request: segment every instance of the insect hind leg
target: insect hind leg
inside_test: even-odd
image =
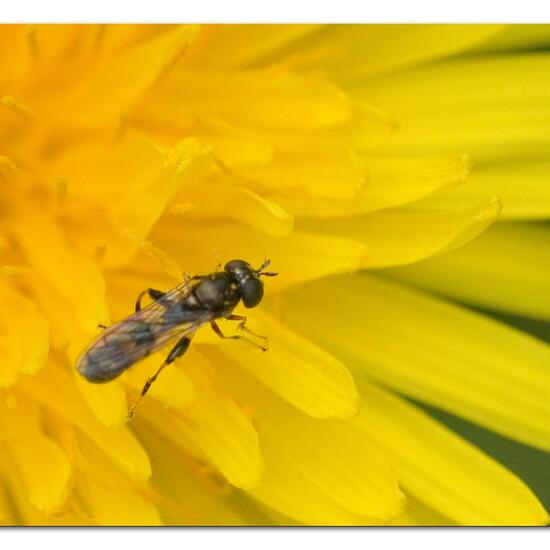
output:
[[[191,338],[185,336],[178,341],[165,360],[152,377],[148,378],[143,387],[140,394],[128,412],[128,419],[132,419],[135,414],[135,410],[140,401],[146,394],[164,368],[170,364],[176,359],[182,356],[187,350],[191,342]]]
[[[213,330],[220,338],[225,339],[229,339],[242,340],[256,347],[257,347],[263,351],[267,351],[267,347],[261,345],[246,337],[242,335],[224,335],[219,327],[215,321],[211,319],[210,323]]]

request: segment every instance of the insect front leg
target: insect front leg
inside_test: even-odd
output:
[[[135,308],[135,312],[141,311],[141,302],[144,296],[148,294],[151,299],[155,301],[163,297],[165,294],[164,292],[154,289],[149,288],[140,292],[136,300]]]
[[[228,320],[242,321],[239,324],[239,329],[252,335],[263,340],[267,340],[267,336],[261,335],[256,333],[252,331],[246,326],[247,318],[246,316],[232,314],[226,317],[227,321]]]
[[[141,400],[146,394],[151,386],[156,380],[162,370],[176,359],[182,356],[187,350],[191,342],[191,337],[185,336],[180,339],[171,351],[166,359],[152,377],[148,378],[143,387],[140,395],[129,410],[128,415],[129,419],[133,418],[137,406]]]
[[[267,351],[267,347],[265,347],[241,335],[224,335],[219,327],[215,321],[211,320],[210,322],[211,326],[214,331],[220,338],[227,339],[233,339],[237,340],[239,339],[249,343],[250,344],[257,347],[263,351]]]

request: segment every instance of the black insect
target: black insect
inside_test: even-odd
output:
[[[191,277],[184,276],[184,282],[167,292],[149,288],[139,294],[135,306],[135,314],[109,327],[88,347],[77,360],[76,367],[79,373],[91,382],[100,383],[111,381],[132,365],[177,338],[177,342],[155,374],[147,380],[138,399],[127,414],[131,418],[138,403],[164,368],[187,351],[194,333],[208,322],[220,338],[245,340],[265,351],[265,347],[241,335],[224,336],[216,322],[218,318],[240,321],[239,329],[260,338],[266,339],[251,332],[246,326],[247,317],[231,313],[241,300],[246,308],[256,307],[263,299],[263,283],[260,276],[274,276],[278,273],[264,271],[270,263],[269,259],[258,269],[253,269],[250,264],[242,260],[233,260],[225,264],[223,271]],[[146,293],[154,301],[142,310],[141,301]]]

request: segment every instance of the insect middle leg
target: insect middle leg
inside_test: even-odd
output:
[[[144,296],[148,294],[150,298],[154,301],[162,298],[165,294],[165,292],[150,288],[141,291],[136,300],[135,308],[135,312],[141,311],[141,302]]]
[[[267,336],[261,335],[256,333],[252,331],[246,326],[247,318],[246,316],[232,314],[226,317],[227,320],[231,320],[240,321],[239,325],[239,329],[252,335],[263,340],[267,340]]]
[[[235,339],[235,340],[239,339],[245,341],[254,346],[257,347],[263,351],[267,351],[267,347],[261,345],[241,335],[224,335],[219,327],[215,321],[211,320],[210,322],[211,326],[214,331],[220,338],[227,339]]]
[[[176,359],[182,356],[187,350],[191,342],[191,337],[185,336],[178,341],[165,360],[152,377],[148,378],[143,387],[140,395],[129,410],[128,415],[129,419],[133,418],[137,406],[141,400],[146,394],[151,386],[156,380],[162,370]]]

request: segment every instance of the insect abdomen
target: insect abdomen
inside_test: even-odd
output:
[[[147,356],[152,349],[156,339],[149,324],[137,321],[127,321],[109,328],[79,359],[76,366],[79,373],[89,381],[98,383],[110,381],[118,376],[127,368],[137,361]]]
[[[91,349],[85,354],[79,358],[76,367],[79,373],[90,382],[100,383],[110,381],[117,377],[128,366],[118,363],[114,367],[108,356],[110,351],[100,347]]]

